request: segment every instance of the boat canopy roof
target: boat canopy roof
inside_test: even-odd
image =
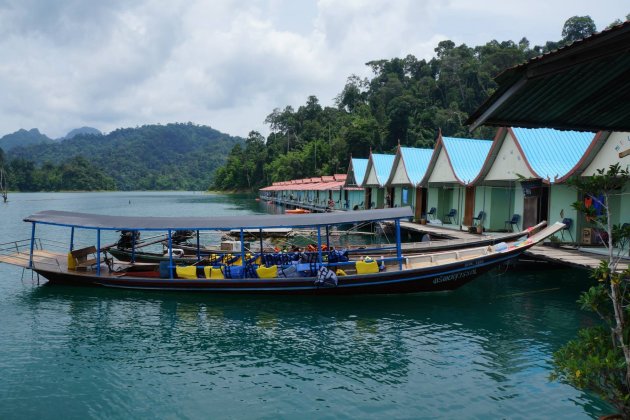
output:
[[[413,212],[410,207],[388,209],[322,213],[301,214],[288,216],[284,215],[247,215],[216,217],[155,217],[133,216],[114,216],[51,210],[38,212],[24,219],[28,222],[60,226],[107,230],[221,230],[238,229],[324,226],[358,222],[401,219],[413,216]]]

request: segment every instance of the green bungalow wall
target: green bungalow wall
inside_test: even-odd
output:
[[[362,190],[344,190],[344,197],[347,193],[348,206],[347,210],[354,210],[355,206],[360,210],[365,208],[364,206],[365,192]]]
[[[578,230],[578,225],[582,225],[581,221],[579,220],[577,211],[571,206],[578,198],[578,194],[576,190],[564,184],[560,184],[556,185],[551,185],[549,193],[549,212],[547,220],[549,225],[558,221],[562,221],[563,217],[572,219],[573,222],[570,230],[561,233],[565,241],[578,240],[577,234]]]
[[[522,218],[523,197],[522,190],[517,183],[517,187],[499,186],[477,186],[475,190],[475,198],[474,217],[477,217],[480,211],[485,211],[485,216],[483,222],[484,228],[488,230],[495,231],[506,229],[506,221],[511,219],[513,214],[519,214],[521,217],[518,228],[522,228]],[[520,211],[518,204],[520,199]]]

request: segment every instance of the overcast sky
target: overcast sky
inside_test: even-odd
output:
[[[269,133],[263,119],[276,108],[301,106],[309,95],[316,95],[323,106],[331,105],[350,75],[370,76],[366,61],[412,55],[430,59],[439,40],[448,39],[474,46],[493,39],[518,41],[525,35],[533,45],[559,39],[564,21],[574,15],[591,15],[600,31],[612,21],[630,14],[630,3],[622,0],[516,0],[167,0],[0,0],[0,136],[22,129],[36,128],[53,138],[62,136],[75,127],[91,126],[107,133],[117,128],[169,122],[191,122],[209,126],[232,135],[245,136],[252,130]]]

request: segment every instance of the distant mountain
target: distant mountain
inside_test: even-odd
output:
[[[234,145],[244,143],[243,139],[225,134],[206,126],[199,126],[188,122],[163,125],[150,125],[134,128],[119,129],[96,138],[90,134],[79,134],[63,141],[13,148],[6,154],[9,161],[32,161],[40,165],[51,164],[58,165],[76,157],[83,157],[97,170],[102,171],[103,175],[112,178],[118,190],[205,190],[211,185],[215,169],[223,164]]]
[[[99,130],[95,128],[89,127],[82,127],[80,128],[74,129],[70,131],[67,135],[58,139],[59,140],[65,140],[70,139],[78,135],[90,135],[101,136],[102,132]]]
[[[0,147],[6,152],[16,147],[34,145],[44,143],[52,143],[55,141],[43,134],[42,135],[36,127],[30,130],[21,129],[13,133],[3,136],[0,140]]]

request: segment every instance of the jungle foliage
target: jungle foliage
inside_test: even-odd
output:
[[[163,125],[149,125],[136,128],[118,129],[106,135],[80,134],[64,141],[12,148],[7,154],[9,164],[7,169],[10,188],[22,191],[92,189],[142,190],[194,190],[205,189],[212,181],[212,177],[216,168],[223,164],[230,150],[237,144],[242,143],[242,139],[224,134],[207,126],[199,126],[188,122]],[[62,184],[58,184],[58,172],[48,170],[54,168],[64,168],[64,162],[83,168],[85,163],[90,169],[86,175],[104,175],[91,183],[84,180],[73,180],[69,177],[61,178]],[[74,160],[80,156],[82,160]]]
[[[345,173],[350,156],[366,158],[370,150],[383,153],[393,153],[398,144],[417,147],[433,147],[439,128],[444,135],[470,137],[464,122],[469,114],[479,106],[498,87],[492,78],[507,68],[592,33],[596,28],[590,16],[576,16],[568,19],[562,30],[563,37],[560,41],[532,47],[527,39],[523,38],[518,42],[493,40],[481,46],[471,47],[448,40],[439,42],[435,50],[436,56],[430,60],[419,59],[412,55],[401,58],[377,60],[366,63],[372,72],[372,78],[363,78],[353,75],[348,78],[344,87],[335,99],[335,106],[322,108],[316,96],[309,96],[305,104],[295,109],[291,106],[274,110],[265,120],[272,131],[265,140],[259,133],[251,133],[249,138],[256,138],[243,148],[239,145],[233,149],[225,165],[217,171],[213,188],[224,190],[256,189],[272,182],[296,178]],[[489,139],[493,138],[495,129],[480,128],[471,136]]]
[[[554,353],[554,372],[551,379],[558,379],[580,388],[594,392],[612,404],[623,418],[630,418],[630,269],[621,270],[620,264],[623,250],[627,253],[627,246],[630,239],[630,227],[626,224],[613,224],[614,209],[610,205],[614,197],[623,194],[630,183],[630,172],[616,163],[607,169],[600,169],[592,177],[576,177],[569,182],[583,197],[590,197],[595,205],[588,206],[582,201],[574,202],[573,207],[585,215],[587,220],[594,226],[607,250],[607,258],[601,261],[599,266],[592,270],[592,276],[598,283],[582,294],[578,301],[582,309],[596,313],[602,321],[604,325],[581,329],[576,338]]]

